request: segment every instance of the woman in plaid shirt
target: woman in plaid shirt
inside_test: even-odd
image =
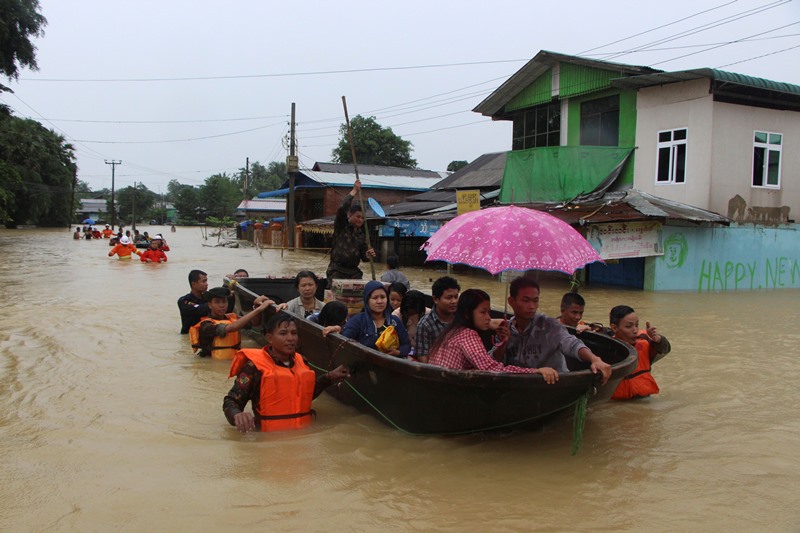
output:
[[[552,383],[557,376],[551,376],[556,372],[549,368],[525,368],[514,366],[506,366],[492,358],[484,347],[479,332],[487,332],[490,328],[490,297],[486,292],[478,289],[469,289],[460,294],[456,312],[452,322],[437,338],[431,350],[430,364],[456,369],[519,373],[541,373],[548,383]]]

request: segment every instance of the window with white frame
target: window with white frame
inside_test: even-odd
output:
[[[687,135],[687,128],[681,128],[679,129],[658,131],[656,184],[685,183],[686,171]]]
[[[782,134],[771,132],[755,131],[753,145],[753,164],[752,187],[780,188],[782,144]]]

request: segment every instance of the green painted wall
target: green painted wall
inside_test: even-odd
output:
[[[509,102],[505,107],[506,112],[514,111],[525,108],[534,106],[551,101],[552,85],[552,70],[548,70]]]
[[[632,91],[616,89],[609,89],[571,98],[568,100],[567,141],[567,146],[580,146],[580,108],[582,102],[619,94],[620,98],[619,139],[619,147],[634,147],[636,130],[636,92]],[[634,150],[616,183],[632,185],[635,154]]]

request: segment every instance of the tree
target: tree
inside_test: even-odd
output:
[[[200,204],[207,215],[222,218],[232,215],[235,211],[241,200],[241,191],[235,182],[225,173],[213,175],[206,179],[204,185],[200,187],[199,196]]]
[[[71,204],[71,194],[76,167],[73,148],[64,138],[31,119],[24,119],[12,116],[6,107],[0,105],[0,177],[0,214],[7,225],[30,224],[53,227],[67,226],[74,218],[74,210]]]
[[[135,206],[135,215],[138,221],[144,219],[147,213],[155,203],[155,193],[150,191],[144,184],[140,183],[135,186],[135,195],[134,192],[134,187],[130,186],[117,191],[115,201],[117,202],[119,219],[122,220],[133,222],[134,208]]]
[[[43,35],[43,28],[47,22],[45,18],[39,11],[39,0],[0,0],[0,72],[9,78],[17,79],[20,67],[27,67],[33,70],[38,70],[35,54],[36,48],[31,41],[31,38]],[[0,89],[5,88],[0,84]]]
[[[244,197],[251,198],[259,193],[278,189],[288,178],[285,163],[273,161],[266,167],[256,161],[250,165],[249,177],[247,191],[244,191]],[[243,190],[246,173],[246,168],[240,168],[234,179],[240,190]]]
[[[412,143],[394,134],[390,127],[384,128],[377,123],[374,117],[363,117],[359,115],[353,118],[350,123],[355,146],[357,163],[405,168],[416,168],[418,162],[411,157]],[[339,127],[340,139],[338,145],[332,152],[332,160],[337,163],[353,163],[346,122]]]
[[[455,172],[468,165],[468,162],[465,160],[452,160],[448,165],[446,169],[447,171],[451,172]]]
[[[190,185],[180,185],[179,189],[177,189],[176,199],[173,201],[179,218],[186,220],[196,220],[199,201],[198,189]]]

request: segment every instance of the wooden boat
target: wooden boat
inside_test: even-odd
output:
[[[336,333],[323,338],[320,326],[305,320],[296,320],[301,346],[299,350],[317,371],[324,372],[343,364],[350,369],[352,377],[338,387],[329,387],[328,392],[343,403],[353,406],[405,432],[413,434],[461,434],[537,425],[550,417],[575,406],[586,394],[592,402],[608,400],[624,377],[636,368],[637,356],[634,348],[607,336],[588,332],[581,334],[581,340],[606,362],[612,365],[612,377],[602,386],[587,366],[561,375],[557,383],[548,386],[539,374],[519,374],[455,370],[394,357],[366,347]],[[256,295],[280,296],[269,292],[281,286],[273,280],[258,280],[250,278],[233,285],[241,310],[252,309],[252,302]]]

